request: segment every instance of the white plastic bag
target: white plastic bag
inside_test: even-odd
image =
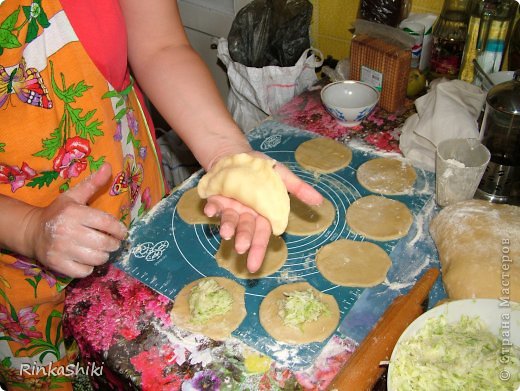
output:
[[[218,58],[226,65],[230,86],[227,105],[234,119],[244,132],[251,130],[267,117],[295,96],[301,93],[317,82],[315,69],[323,64],[323,55],[319,50],[312,48],[305,50],[295,65],[290,67],[268,66],[260,68],[249,67],[233,61],[229,54],[227,39],[221,37],[218,41]],[[312,55],[308,56],[310,51]]]

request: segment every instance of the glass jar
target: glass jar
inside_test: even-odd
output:
[[[475,80],[475,71],[473,60],[476,60],[484,72],[489,74],[500,71],[508,39],[512,28],[517,7],[517,2],[514,0],[471,0],[470,7],[470,15],[469,24],[460,75],[460,79],[469,82],[478,82]]]
[[[445,0],[442,10],[434,26],[432,35],[433,39],[432,50],[430,62],[430,78],[447,77],[445,78],[454,79],[458,77],[464,49],[465,41],[467,33],[469,16],[468,11],[468,6],[469,0]]]

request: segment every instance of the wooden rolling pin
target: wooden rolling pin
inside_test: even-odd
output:
[[[423,313],[422,304],[426,299],[439,274],[439,269],[433,268],[426,271],[408,294],[399,296],[392,302],[380,319],[347,361],[347,363],[329,385],[328,390],[349,391],[370,391],[384,371],[384,367],[380,367],[380,362],[389,360],[394,347],[401,335],[410,323]]]

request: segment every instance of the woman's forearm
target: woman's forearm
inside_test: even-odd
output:
[[[251,147],[242,132],[233,120],[221,98],[215,83],[206,65],[190,45],[184,32],[175,2],[167,1],[156,2],[154,7],[150,7],[144,12],[139,0],[125,0],[121,2],[127,25],[129,44],[129,57],[133,72],[143,90],[164,118],[186,143],[203,167],[208,168],[215,160],[224,155],[250,151]]]

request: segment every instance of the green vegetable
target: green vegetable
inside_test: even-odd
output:
[[[231,295],[228,291],[218,284],[217,280],[211,279],[206,279],[201,281],[192,288],[188,301],[190,310],[192,323],[197,324],[205,324],[213,317],[224,314],[231,310],[233,299]]]
[[[316,297],[311,289],[303,291],[295,291],[283,294],[287,297],[279,301],[279,315],[283,320],[284,325],[300,328],[307,322],[316,321],[322,314],[329,315],[330,312],[326,304],[321,301]]]
[[[442,317],[429,319],[418,333],[400,345],[396,359],[391,362],[392,370],[392,385],[395,390],[403,391],[412,390],[416,391],[439,390],[516,390],[520,385],[520,350],[515,346],[504,349],[500,339],[488,330],[485,324],[477,317],[462,316],[459,322],[449,323]],[[504,380],[499,377],[510,375],[509,379]]]

